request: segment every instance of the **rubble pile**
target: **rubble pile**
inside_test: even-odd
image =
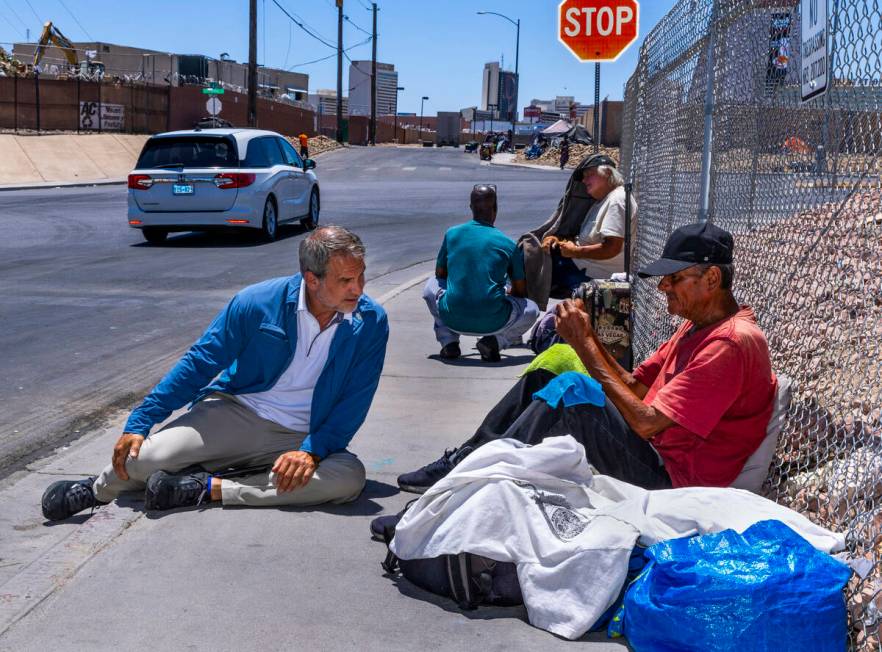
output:
[[[525,158],[524,150],[517,150],[514,162],[521,163],[550,166],[559,166],[560,158],[560,152],[558,148],[549,146],[538,158],[529,160]],[[566,168],[570,169],[574,168],[586,157],[594,154],[594,146],[572,143],[569,148],[570,154]],[[600,153],[605,154],[609,156],[618,163],[620,163],[620,149],[616,148],[601,146]]]
[[[774,369],[796,380],[787,427],[782,436],[767,489],[769,497],[836,531],[849,532],[849,555],[865,560],[867,575],[854,577],[849,585],[849,606],[857,649],[878,649],[882,636],[882,472],[882,204],[878,190],[856,192],[843,204],[833,202],[802,211],[792,217],[751,228],[742,222],[736,226],[723,224],[737,235],[737,293],[741,302],[758,307],[758,316],[769,339]]]
[[[343,146],[335,140],[323,135],[320,135],[309,138],[309,150],[310,158],[323,152],[330,151]],[[299,139],[295,137],[286,137],[299,153],[300,149]]]

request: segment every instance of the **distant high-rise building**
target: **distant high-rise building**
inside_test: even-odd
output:
[[[490,62],[485,64],[483,72],[482,85],[482,91],[480,109],[484,111],[498,110],[499,96],[499,79],[500,67],[498,62]]]
[[[372,61],[360,61],[351,62],[349,69],[349,106],[351,115],[364,115],[369,116],[371,112],[371,79]],[[376,62],[377,71],[376,110],[376,115],[394,115],[397,111],[397,97],[398,73],[392,64]]]
[[[318,89],[315,94],[309,94],[309,103],[315,108],[316,112],[322,115],[336,115],[337,107],[337,95],[335,90],[329,89]],[[344,96],[342,99],[342,111],[344,115],[349,115],[348,98]]]
[[[492,111],[495,119],[517,119],[518,76],[513,72],[501,70],[499,62],[488,62],[484,67],[482,81],[482,92],[480,108],[484,111]]]

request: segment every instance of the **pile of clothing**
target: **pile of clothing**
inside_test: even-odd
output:
[[[731,530],[741,532],[763,521],[777,521],[809,543],[814,552],[831,553],[844,549],[844,536],[818,526],[796,512],[747,491],[728,488],[690,488],[650,491],[593,472],[585,456],[584,448],[569,436],[549,438],[531,447],[508,438],[488,443],[464,459],[449,475],[430,488],[403,516],[388,548],[401,560],[426,559],[467,552],[501,562],[514,562],[529,620],[532,625],[569,639],[581,638],[621,596],[635,546],[650,546],[671,540]],[[842,633],[845,628],[843,601]]]

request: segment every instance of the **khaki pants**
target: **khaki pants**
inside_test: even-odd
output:
[[[306,435],[288,430],[273,422],[263,419],[230,396],[215,394],[198,403],[194,408],[145,440],[136,459],[129,457],[125,464],[130,479],[125,481],[118,478],[111,465],[105,468],[94,483],[95,494],[99,501],[110,502],[121,492],[143,490],[150,475],[156,471],[176,472],[194,464],[199,464],[212,474],[233,467],[247,467],[272,464],[281,453],[298,449]],[[365,481],[365,469],[357,457],[347,451],[331,454],[321,461],[312,478],[306,486],[292,492],[278,494],[273,483],[273,475],[270,471],[235,479],[223,479],[221,485],[223,505],[263,506],[295,505],[304,506],[326,503],[343,503],[355,500],[362,491]]]

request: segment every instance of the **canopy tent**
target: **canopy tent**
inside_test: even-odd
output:
[[[583,144],[592,144],[593,141],[588,131],[581,125],[576,124],[566,134],[570,141],[573,142]]]
[[[572,126],[567,120],[560,119],[542,131],[543,134],[551,136],[558,135],[563,135],[571,130]]]

